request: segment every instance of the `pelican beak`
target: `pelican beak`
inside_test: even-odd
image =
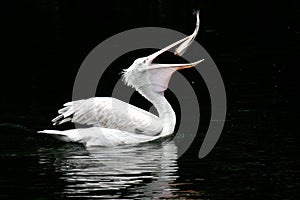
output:
[[[189,37],[190,36],[186,37],[166,47],[152,54],[147,57],[147,60],[151,62],[158,56],[174,47],[187,40],[188,40]]]
[[[154,64],[150,65],[150,68],[148,68],[152,70],[155,69],[170,68],[172,68],[176,70],[182,70],[180,69],[190,68],[195,66],[204,61],[204,59],[202,59],[200,60],[192,63],[176,64]]]
[[[195,11],[197,19],[196,26],[196,27],[192,35],[189,36],[188,39],[183,42],[180,46],[176,48],[174,54],[180,56],[184,54],[190,45],[191,45],[195,38],[199,30],[200,23],[199,14],[200,11],[198,10],[199,11]]]
[[[200,23],[199,15],[199,11],[196,11],[197,22],[196,23],[196,27],[192,35],[186,37],[156,52],[152,54],[147,57],[146,56],[146,60],[149,62],[152,62],[155,58],[166,51],[167,51],[176,46],[178,45],[180,46],[175,50],[174,54],[180,56],[184,54],[184,53],[191,44],[195,38],[198,32]],[[179,45],[180,43],[182,45]]]
[[[149,82],[153,89],[155,91],[160,93],[166,90],[168,87],[169,82],[174,72],[181,69],[190,68],[195,66],[201,62],[205,60],[203,59],[200,60],[192,63],[180,64],[151,64],[146,72]]]

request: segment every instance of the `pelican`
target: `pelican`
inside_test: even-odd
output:
[[[158,56],[174,47],[179,46],[175,49],[174,54],[180,56],[184,53],[191,44],[198,33],[199,27],[199,10],[196,13],[196,27],[192,35],[186,37],[146,57],[136,59],[131,66],[123,71],[122,78],[123,82],[128,86],[132,87],[137,91],[145,98],[154,105],[158,113],[158,116],[122,101],[111,97],[95,97],[87,99],[74,101],[64,104],[62,109],[58,110],[59,115],[52,120],[53,125],[58,125],[66,122],[70,122],[88,125],[92,125],[92,127],[60,131],[58,130],[50,130],[38,131],[38,133],[44,133],[49,134],[59,140],[67,142],[76,142],[81,143],[87,146],[112,146],[124,144],[134,144],[152,141],[173,134],[176,121],[176,115],[168,101],[164,96],[164,92],[167,88],[172,75],[175,71],[196,66],[196,65],[205,60],[203,59],[192,63],[180,64],[157,64],[152,61]]]

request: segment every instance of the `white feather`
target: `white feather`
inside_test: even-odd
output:
[[[37,132],[39,133],[44,133],[49,134],[59,140],[66,142],[75,142],[84,144],[86,146],[113,146],[127,144],[135,144],[153,141],[158,139],[162,136],[150,136],[122,131],[114,129],[103,128],[97,127],[93,127],[89,128],[79,129],[74,129],[62,131],[54,130],[47,130]]]
[[[137,128],[139,130],[143,130],[143,134],[150,135],[156,135],[161,132],[163,126],[161,120],[156,116],[139,108],[114,98],[106,97],[96,97],[90,99],[75,101],[64,104],[66,107],[59,110],[60,115],[53,119],[52,122],[55,124],[61,124],[70,120],[74,123],[84,124],[89,125],[106,128],[115,129],[131,132],[135,132]]]
[[[174,43],[146,57],[136,59],[132,65],[127,69],[123,71],[123,80],[125,84],[132,87],[153,104],[159,113],[159,117],[139,108],[114,98],[108,97],[97,97],[65,103],[63,108],[58,111],[59,115],[52,120],[54,125],[61,124],[69,121],[80,124],[93,125],[94,127],[82,129],[74,129],[62,131],[50,130],[39,131],[39,133],[44,133],[49,134],[62,141],[69,142],[77,142],[85,144],[87,146],[112,146],[124,144],[132,144],[152,141],[172,134],[174,130],[176,122],[176,118],[175,113],[165,97],[164,98],[163,92],[167,87],[172,74],[177,70],[194,66],[200,63],[203,59],[193,63],[181,64],[152,64],[153,60],[162,53],[178,45],[180,45],[175,52],[178,55],[182,55],[190,45],[194,39],[198,31],[199,25],[199,13],[197,13],[197,21],[196,28],[193,34]]]

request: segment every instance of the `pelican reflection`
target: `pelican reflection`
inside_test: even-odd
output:
[[[94,147],[86,148],[76,145],[65,145],[58,150],[56,154],[55,169],[61,174],[61,178],[65,181],[66,185],[64,192],[65,196],[106,198],[129,197],[168,198],[173,196],[173,191],[178,190],[171,185],[177,179],[177,147],[173,141],[165,141],[158,143],[149,143],[149,144],[112,147]]]

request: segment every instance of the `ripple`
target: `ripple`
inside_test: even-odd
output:
[[[149,144],[112,147],[92,147],[86,149],[77,145],[66,145],[56,150],[56,159],[54,163],[56,171],[61,174],[60,179],[66,183],[64,194],[67,197],[94,198],[117,198],[122,197],[126,198],[149,197],[157,198],[162,197],[172,197],[172,192],[178,190],[172,186],[177,177],[177,148],[174,142],[169,142],[153,143]],[[39,159],[43,163],[47,162],[47,155]]]

